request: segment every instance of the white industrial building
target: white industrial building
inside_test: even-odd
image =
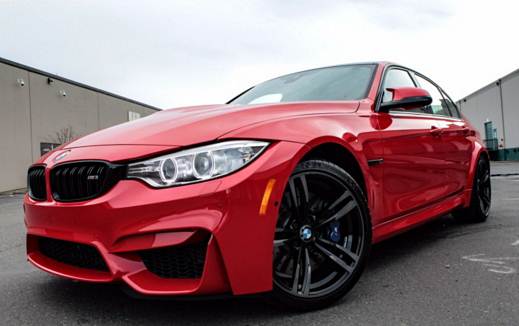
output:
[[[114,94],[2,58],[0,58],[0,170],[0,193],[25,187],[27,168],[43,154],[62,143],[74,138],[117,124],[138,118],[156,112],[157,108]]]
[[[497,160],[519,160],[519,69],[493,82],[458,101],[460,107],[462,112],[481,133],[481,137],[485,140],[487,147],[490,151],[492,159]]]

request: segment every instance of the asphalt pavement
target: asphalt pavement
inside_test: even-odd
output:
[[[305,313],[287,312],[271,306],[258,299],[237,299],[197,302],[138,300],[128,297],[116,285],[99,285],[74,282],[49,275],[31,266],[25,259],[25,244],[21,195],[0,196],[0,325],[118,325],[123,324],[218,325],[349,325],[519,325],[519,176],[492,177],[493,201],[490,219],[484,224],[457,224],[450,216],[443,217],[414,230],[374,246],[366,271],[360,281],[346,297],[334,306],[320,311]]]
[[[495,162],[491,162],[491,175],[496,176],[504,176],[519,175],[519,161],[497,161]]]

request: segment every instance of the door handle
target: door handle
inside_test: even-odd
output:
[[[461,128],[463,136],[467,136],[471,135],[469,136],[473,135],[473,131],[471,130],[469,129],[471,128],[466,127],[462,127],[462,130]]]
[[[435,126],[432,126],[430,130],[430,134],[434,137],[440,137],[442,133],[442,130],[439,128]]]

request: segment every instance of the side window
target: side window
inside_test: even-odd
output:
[[[422,111],[431,114],[445,116],[451,116],[448,104],[442,95],[439,89],[433,84],[427,80],[418,75],[414,75],[419,84],[419,87],[424,89],[428,91],[432,98],[432,103],[426,107],[422,108]]]
[[[452,102],[452,101],[446,93],[442,90],[442,94],[446,104],[448,107],[450,111],[452,116],[457,118],[461,118],[461,115],[458,108],[456,104]]]
[[[384,83],[383,88],[384,86],[384,93],[382,101],[387,102],[392,100],[392,93],[386,91],[387,88],[410,87],[416,87],[416,86],[408,72],[404,70],[398,69],[390,69],[385,75]]]

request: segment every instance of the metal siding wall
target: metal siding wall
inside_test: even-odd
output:
[[[101,129],[117,124],[128,121],[128,112],[131,111],[140,113],[142,118],[143,117],[155,112],[155,111],[148,108],[143,107],[133,103],[125,102],[125,101],[102,94],[98,94],[99,98],[99,120]]]
[[[32,73],[30,73],[31,89],[32,127],[33,141],[33,154],[35,159],[40,156],[40,142],[57,142],[56,133],[65,128],[70,128],[75,136],[82,136],[92,132],[98,129],[97,109],[97,95],[95,92],[61,82],[56,80],[50,86],[47,82],[47,77]],[[67,95],[64,97],[59,94],[60,91],[65,91]]]
[[[25,187],[26,174],[27,168],[32,162],[31,152],[30,121],[29,82],[29,76],[26,71],[0,63],[0,159],[0,192]],[[21,77],[25,83],[25,87],[20,87],[16,80]]]
[[[499,144],[502,144],[503,134],[503,128],[500,104],[500,93],[499,88],[496,84],[490,87],[460,102],[461,111],[469,120],[480,133],[483,140],[485,137],[485,129],[484,124],[487,120],[487,119],[493,122],[493,127],[497,129]]]
[[[514,76],[503,80],[502,82],[503,102],[505,122],[505,142],[506,148],[519,148],[519,73]]]
[[[85,88],[57,80],[49,85],[45,76],[8,65],[0,63],[0,143],[0,186],[0,192],[22,188],[26,187],[26,172],[31,163],[40,157],[40,142],[56,142],[56,135],[61,129],[70,127],[76,136],[82,136],[100,129],[128,121],[128,111],[140,112],[143,117],[157,111],[152,109]],[[17,78],[23,78],[26,86],[20,87],[17,83]],[[61,90],[66,92],[66,96],[59,95]]]

